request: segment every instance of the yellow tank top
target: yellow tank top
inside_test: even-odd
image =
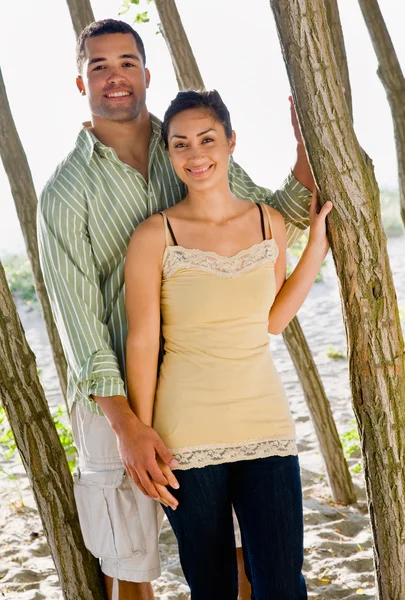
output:
[[[282,456],[296,454],[295,429],[284,388],[274,365],[269,347],[268,316],[275,297],[276,287],[274,267],[278,254],[277,244],[272,237],[228,257],[211,252],[170,245],[169,227],[175,241],[175,237],[163,212],[166,234],[166,248],[164,253],[161,292],[162,331],[164,339],[164,355],[159,375],[154,410],[153,426],[180,463],[178,469],[183,469],[276,455]],[[266,213],[271,228],[271,219],[266,205],[260,205]]]

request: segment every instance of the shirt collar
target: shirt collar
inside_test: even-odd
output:
[[[91,122],[84,122],[81,130],[76,141],[76,147],[80,150],[88,165],[89,164],[95,150],[102,155],[108,155],[113,149],[102,144],[90,130]],[[151,138],[149,146],[149,156],[153,153],[161,138],[161,122],[157,117],[150,113],[150,117],[152,130]]]

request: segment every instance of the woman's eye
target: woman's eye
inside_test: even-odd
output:
[[[207,143],[215,141],[211,138],[204,138],[203,143]]]
[[[184,143],[177,143],[175,146],[175,148],[182,148],[186,146],[186,144]]]

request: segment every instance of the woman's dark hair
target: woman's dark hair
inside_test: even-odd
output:
[[[85,60],[85,51],[84,46],[87,39],[106,34],[119,33],[129,33],[134,36],[137,46],[141,54],[144,67],[146,63],[146,55],[144,45],[142,40],[138,33],[128,24],[120,20],[110,19],[104,19],[89,24],[81,33],[77,41],[76,50],[76,58],[78,73],[82,74],[83,65]]]
[[[176,115],[186,110],[197,108],[205,108],[209,110],[217,121],[223,125],[227,138],[231,138],[232,132],[232,128],[230,114],[219,93],[215,90],[207,91],[185,90],[178,93],[176,97],[172,100],[164,116],[161,128],[161,133],[166,149],[168,146],[168,133],[171,120]]]

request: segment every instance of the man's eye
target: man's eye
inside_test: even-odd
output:
[[[104,65],[99,65],[92,70],[95,71],[100,70],[105,68]]]
[[[122,66],[127,67],[134,67],[135,65],[131,63],[124,63],[124,65]]]

